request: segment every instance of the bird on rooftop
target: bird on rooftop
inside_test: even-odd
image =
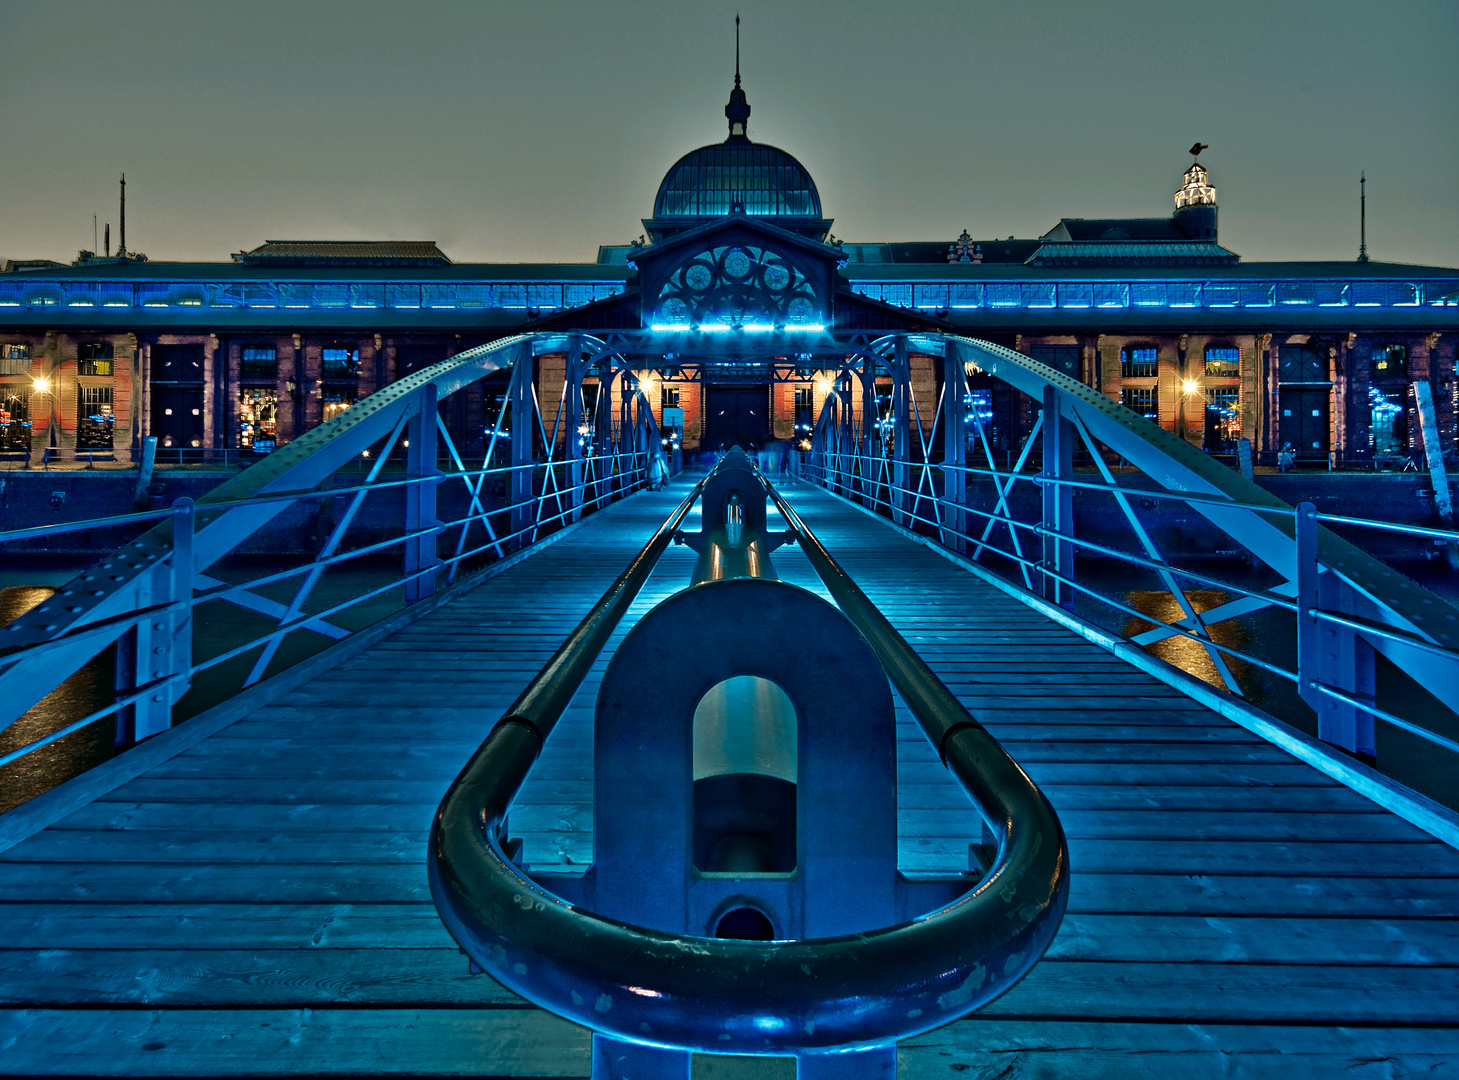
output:
[[[1199,142],[1195,142],[1188,152],[1194,156],[1198,156],[1202,151],[1209,148],[1210,144],[1204,144]]]

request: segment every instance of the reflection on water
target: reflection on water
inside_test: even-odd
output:
[[[1459,809],[1459,761],[1453,753],[1381,720],[1375,724],[1378,771],[1452,808]],[[1283,609],[1267,608],[1207,627],[1212,640],[1292,671],[1297,667],[1295,615]],[[1091,559],[1080,562],[1081,579],[1154,619],[1175,623],[1185,616],[1177,600],[1161,587],[1153,573]],[[1376,659],[1377,696],[1383,708],[1450,738],[1459,738],[1459,718],[1381,654]],[[1294,682],[1229,656],[1225,658],[1241,689],[1241,696],[1253,706],[1309,734],[1317,736],[1317,715],[1300,697]],[[1146,646],[1147,651],[1219,688],[1224,686],[1206,647],[1195,640],[1176,635]],[[1440,561],[1416,561],[1389,564],[1451,604],[1459,606],[1459,581]],[[1075,604],[1077,613],[1095,624],[1130,637],[1151,629],[1156,625],[1086,598]],[[1257,570],[1229,561],[1201,568],[1241,588],[1264,585]],[[1206,587],[1185,593],[1197,614],[1206,612],[1237,597],[1236,592]]]
[[[118,752],[114,744],[114,723],[109,716],[0,768],[0,813],[43,793],[61,782],[114,756]],[[114,649],[109,649],[95,657],[7,729],[0,730],[0,755],[24,746],[112,702],[115,666]],[[54,594],[55,587],[42,585],[24,585],[0,589],[0,625],[6,625]]]
[[[1149,653],[1217,687],[1227,688],[1211,656],[1211,650],[1192,638],[1174,634],[1147,647]],[[1135,590],[1124,593],[1124,600],[1130,606],[1165,623],[1176,624],[1187,615],[1175,596],[1167,591]],[[1213,642],[1244,652],[1251,652],[1252,638],[1249,626],[1238,619],[1215,623],[1206,629]],[[1215,589],[1186,590],[1185,596],[1191,608],[1199,615],[1232,600],[1231,594]],[[1254,690],[1257,680],[1253,666],[1226,655],[1227,667],[1244,691]],[[1121,631],[1124,637],[1131,638],[1155,627],[1155,623],[1129,617]]]

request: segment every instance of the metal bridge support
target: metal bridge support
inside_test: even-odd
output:
[[[1318,561],[1317,521],[1314,503],[1302,503],[1297,507],[1296,528],[1298,582],[1298,669],[1300,697],[1317,713],[1319,739],[1371,761],[1376,755],[1373,714],[1322,692],[1316,684],[1327,685],[1363,702],[1376,701],[1375,649],[1351,628],[1317,618],[1318,610],[1353,615],[1355,593],[1331,572],[1323,572]]]
[[[1073,545],[1065,537],[1073,536],[1073,487],[1061,481],[1073,480],[1072,452],[1075,434],[1071,423],[1060,415],[1059,389],[1051,385],[1044,388],[1042,400],[1042,525],[1043,529],[1041,567],[1048,571],[1042,575],[1042,595],[1049,601],[1062,604],[1073,600],[1073,590],[1054,576],[1073,578]]]
[[[581,337],[570,337],[565,366],[564,408],[565,436],[568,465],[567,474],[569,509],[567,521],[576,522],[581,519],[584,502],[584,449],[579,430],[582,422],[584,405],[582,383],[588,364],[583,361]]]
[[[862,410],[860,431],[855,432],[855,448],[859,458],[860,490],[864,500],[876,498],[877,458],[878,450],[876,436],[877,411],[875,385],[877,359],[875,354],[863,354],[860,372]]]
[[[188,688],[191,668],[195,511],[192,499],[182,498],[175,501],[168,574],[147,576],[139,588],[138,606],[172,605],[141,620],[117,640],[115,686],[119,697],[136,693],[151,684],[159,684],[116,713],[115,744],[128,745],[170,728],[172,706]],[[113,558],[124,559],[127,551],[125,547]]]
[[[1431,387],[1428,380],[1415,380],[1413,384],[1421,440],[1432,483],[1435,506],[1442,527],[1447,530],[1454,529],[1454,511],[1443,453],[1443,442],[1438,423]],[[1446,545],[1446,554],[1451,567],[1459,567],[1459,544],[1451,542]]]
[[[436,495],[440,474],[437,464],[438,433],[437,416],[437,387],[430,382],[417,391],[418,409],[407,422],[406,473],[408,478],[428,478],[405,487],[405,529],[407,536],[404,545],[404,599],[409,604],[433,595],[436,587],[435,567],[439,565],[436,549],[437,531],[411,536],[423,530],[438,530],[440,523],[437,518]]]
[[[843,614],[822,599],[772,580],[744,577],[706,582],[676,594],[645,615],[623,640],[603,676],[594,721],[596,862],[580,880],[590,906],[599,914],[673,933],[735,937],[723,929],[735,914],[757,913],[777,940],[850,934],[893,923],[898,914],[894,724],[891,694],[871,648]],[[744,765],[706,732],[696,737],[700,709],[711,689],[745,675],[774,683],[790,705],[791,779],[738,770]],[[594,1080],[684,1080],[689,1056],[682,1051],[639,1049],[600,1035],[593,1040]],[[800,1055],[800,1077],[894,1077],[895,1046],[863,1054]],[[764,864],[750,859],[730,872],[714,862],[721,837],[763,854]],[[736,492],[745,496],[745,534],[764,519],[763,492]],[[794,792],[785,805],[753,797],[741,807],[727,792],[782,792]],[[762,716],[734,714],[745,733],[764,735],[773,726]],[[705,531],[717,515],[707,494]],[[851,1060],[871,1066],[870,1072],[844,1069]],[[542,873],[543,885],[559,890],[558,878]]]
[[[533,377],[535,364],[530,343],[523,343],[517,350],[509,386],[509,397],[511,412],[511,469],[507,488],[510,510],[510,550],[518,550],[528,543],[527,533],[536,519],[533,460],[533,428],[536,412]]]
[[[906,337],[897,338],[892,367],[891,417],[893,422],[894,455],[893,482],[889,500],[892,506],[892,521],[906,527],[914,501],[911,491],[911,470],[910,466],[912,413],[909,359]]]
[[[852,496],[856,488],[856,469],[855,456],[857,440],[853,402],[855,393],[854,376],[849,368],[843,368],[837,380],[837,411],[836,462],[839,473],[842,493],[848,497]]]
[[[966,370],[961,348],[954,345],[948,350],[944,360],[943,415],[944,465],[941,522],[941,543],[952,551],[965,554],[967,547],[967,498],[965,397],[967,392]]]

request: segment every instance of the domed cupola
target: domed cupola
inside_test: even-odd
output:
[[[746,131],[751,109],[740,81],[737,19],[736,68],[734,87],[724,111],[729,125],[729,136],[724,142],[701,147],[683,156],[669,169],[659,187],[654,203],[653,218],[643,221],[651,240],[657,241],[733,213],[769,219],[776,225],[815,240],[824,240],[832,222],[823,218],[818,191],[808,172],[792,155],[772,146],[751,142]]]

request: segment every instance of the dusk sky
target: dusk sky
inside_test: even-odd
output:
[[[93,213],[117,235],[117,174],[128,175],[127,244],[157,260],[218,261],[270,239],[432,239],[456,261],[593,261],[598,246],[637,238],[661,177],[682,153],[726,136],[723,108],[733,81],[735,10],[742,14],[742,75],[751,107],[750,136],[795,154],[815,178],[835,236],[854,242],[1038,236],[1064,217],[1167,216],[1193,140],[1212,144],[1202,157],[1219,192],[1221,242],[1247,261],[1354,258],[1358,250],[1358,172],[1368,172],[1368,249],[1373,260],[1459,267],[1459,5],[1452,0],[1284,2],[837,2],[323,3],[37,3],[0,1],[0,258],[73,259],[92,244]]]

